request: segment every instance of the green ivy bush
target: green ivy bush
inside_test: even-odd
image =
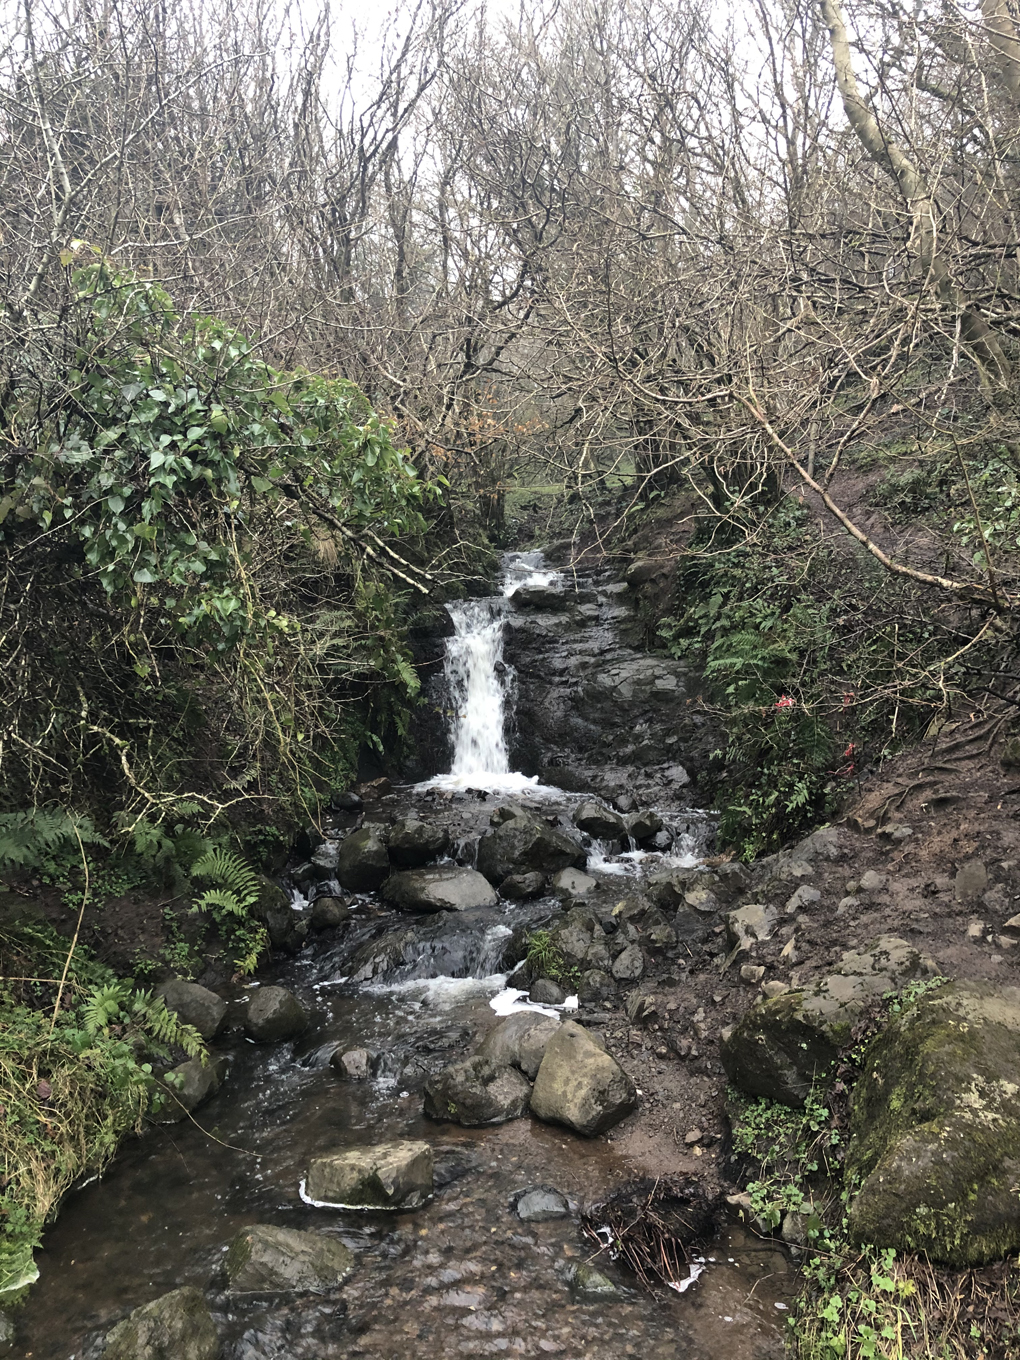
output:
[[[360,390],[340,378],[274,368],[240,330],[214,317],[179,317],[166,290],[152,280],[118,272],[94,248],[78,243],[64,255],[64,292],[23,350],[9,357],[0,405],[0,618],[10,645],[0,681],[0,721],[7,806],[87,804],[94,792],[150,807],[189,791],[212,806],[306,804],[330,783],[350,776],[357,747],[369,735],[403,727],[418,684],[402,636],[402,596],[424,590],[427,577],[415,561],[428,490]]]

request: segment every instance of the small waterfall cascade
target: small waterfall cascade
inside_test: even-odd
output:
[[[544,568],[541,552],[507,554],[500,595],[447,604],[456,631],[447,644],[445,674],[453,710],[451,734],[454,750],[450,773],[429,781],[429,786],[454,790],[472,788],[493,791],[542,791],[537,779],[511,771],[506,734],[515,677],[512,669],[503,663],[504,624],[514,593],[523,587],[552,585],[558,573]]]

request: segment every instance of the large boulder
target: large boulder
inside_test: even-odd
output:
[[[403,870],[393,874],[382,885],[382,898],[391,905],[403,910],[424,912],[457,911],[496,906],[498,902],[497,894],[487,879],[474,869],[450,866]]]
[[[532,1093],[531,1112],[541,1120],[563,1124],[589,1138],[612,1127],[633,1110],[636,1103],[636,1089],[633,1082],[614,1059],[600,1047],[582,1027],[573,1022],[565,1022],[548,1042]]]
[[[195,983],[176,978],[166,982],[157,989],[157,995],[162,997],[167,1010],[176,1015],[180,1022],[194,1027],[204,1039],[212,1039],[223,1026],[227,1011],[227,1005],[216,993]]]
[[[536,872],[520,874],[513,874],[504,879],[500,886],[500,896],[510,900],[529,900],[541,895],[546,883],[546,875]],[[565,872],[578,872],[573,870]]]
[[[509,1016],[488,1032],[478,1050],[479,1055],[500,1066],[513,1066],[519,1068],[533,1081],[536,1076],[548,1043],[560,1026],[560,1020],[534,1011],[520,1011]]]
[[[226,1074],[229,1061],[225,1054],[202,1062],[202,1058],[195,1057],[179,1065],[164,1075],[165,1092],[163,1102],[152,1114],[153,1122],[166,1124],[180,1122],[212,1097],[219,1089]]]
[[[336,1152],[312,1159],[305,1183],[305,1198],[318,1205],[365,1209],[409,1210],[418,1208],[431,1197],[433,1190],[433,1153],[430,1144],[419,1141],[401,1141]]]
[[[404,868],[415,868],[428,864],[446,853],[450,846],[450,838],[447,828],[426,823],[415,816],[410,816],[394,824],[388,839],[389,857],[392,863]]]
[[[340,1242],[317,1234],[269,1225],[257,1224],[243,1230],[235,1237],[228,1250],[225,1263],[230,1291],[234,1293],[327,1292],[340,1286],[353,1270],[354,1260],[352,1252]]]
[[[508,876],[536,872],[551,874],[568,867],[585,868],[586,854],[582,847],[567,834],[528,814],[522,814],[507,821],[482,837],[478,848],[477,869],[498,887]]]
[[[628,835],[640,843],[650,840],[664,830],[664,823],[658,813],[649,809],[636,812],[626,819],[626,824]]]
[[[837,970],[810,990],[790,992],[765,1000],[748,1010],[736,1026],[722,1035],[721,1060],[731,1083],[741,1091],[795,1106],[802,1105],[814,1084],[828,1081],[840,1050],[849,1043],[856,1023],[867,1006],[908,979],[936,971],[934,965],[917,948],[895,936],[881,936],[864,951],[846,951]]]
[[[450,1065],[428,1079],[425,1086],[424,1112],[433,1119],[451,1121],[470,1127],[502,1123],[521,1117],[527,1112],[531,1093],[530,1083],[517,1069],[508,1065],[499,1065],[483,1055],[475,1055]]]
[[[384,828],[376,824],[369,824],[352,833],[342,842],[337,859],[336,877],[342,887],[349,891],[360,893],[376,891],[390,874],[390,864]]]
[[[197,1288],[188,1286],[164,1295],[136,1309],[109,1332],[103,1354],[104,1360],[217,1360],[221,1353],[221,1345],[211,1313],[203,1295]]]
[[[604,840],[617,840],[625,838],[628,833],[627,823],[619,813],[594,800],[586,800],[579,805],[574,814],[573,821],[578,828],[594,838]]]
[[[248,1037],[256,1042],[276,1042],[295,1037],[306,1030],[309,1022],[306,1012],[292,992],[282,987],[270,986],[261,986],[253,992],[245,1014],[245,1031]]]
[[[976,1266],[1018,1252],[1020,1242],[1020,988],[960,982],[933,991],[899,1015],[866,1051],[862,1073],[854,1092],[847,1170],[851,1178],[864,1180],[850,1210],[850,1229],[857,1240],[925,1254],[932,1260],[956,1268]]]

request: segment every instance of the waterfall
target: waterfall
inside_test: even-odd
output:
[[[543,569],[541,552],[509,554],[504,560],[504,573],[500,595],[446,604],[456,630],[447,643],[445,674],[452,707],[451,734],[454,751],[450,773],[428,781],[428,786],[453,790],[470,788],[492,791],[543,793],[544,788],[535,778],[511,771],[506,733],[513,696],[515,675],[503,661],[505,621],[513,594],[523,586],[551,586],[558,573]]]

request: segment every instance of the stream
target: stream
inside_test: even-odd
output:
[[[707,1251],[707,1271],[689,1292],[649,1295],[602,1256],[596,1264],[620,1287],[619,1298],[598,1304],[573,1301],[571,1270],[594,1254],[576,1216],[526,1225],[510,1209],[514,1191],[553,1185],[579,1207],[659,1168],[615,1146],[614,1132],[590,1141],[528,1117],[480,1130],[435,1123],[422,1114],[422,1089],[428,1076],[472,1049],[513,995],[504,956],[515,931],[547,922],[562,906],[550,897],[424,917],[397,912],[364,893],[341,928],[311,935],[300,953],[265,970],[267,980],[292,989],[312,1015],[310,1028],[297,1042],[255,1046],[234,1029],[216,1043],[232,1062],[222,1090],[190,1120],[129,1140],[103,1179],[69,1196],[37,1257],[41,1277],[19,1315],[16,1354],[32,1360],[94,1360],[111,1325],[131,1309],[185,1283],[205,1290],[224,1340],[224,1360],[308,1360],[500,1355],[703,1360],[757,1360],[780,1355],[791,1278],[781,1252],[733,1227],[723,1228]],[[450,829],[452,862],[469,865],[495,806],[522,801],[567,828],[580,796],[512,767],[535,731],[515,734],[519,692],[529,682],[503,655],[508,633],[526,623],[520,603],[526,596],[535,621],[530,656],[540,655],[546,620],[563,615],[556,593],[571,592],[578,644],[605,636],[622,607],[615,586],[576,580],[547,567],[540,554],[511,554],[499,595],[448,605],[455,631],[447,642],[444,680],[452,751],[449,772],[393,791],[366,809],[366,819],[391,822],[413,811]],[[298,1192],[311,1156],[334,1149],[404,1138],[428,1140],[436,1152],[436,1194],[426,1208],[397,1215],[314,1208]],[[357,1271],[335,1297],[239,1298],[226,1294],[222,1266],[227,1244],[240,1229],[258,1221],[337,1236],[357,1254]],[[588,843],[588,872],[602,883],[631,888],[662,865],[695,865],[710,819],[683,803],[681,779],[664,775],[657,809],[666,826],[661,850]],[[343,1081],[328,1060],[338,1050],[367,1049],[373,1058],[371,1081]],[[341,837],[355,817],[340,813],[326,835]],[[294,887],[295,910],[308,911],[308,892]],[[679,769],[671,747],[664,770]],[[314,892],[341,891],[329,881]]]

